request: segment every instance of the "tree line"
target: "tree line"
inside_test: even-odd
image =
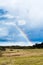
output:
[[[43,48],[43,42],[39,44],[37,42],[35,45],[31,46],[0,46],[0,50],[3,51],[5,51],[7,48],[12,50],[13,49],[32,49],[39,48]]]

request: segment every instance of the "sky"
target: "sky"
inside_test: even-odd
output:
[[[14,45],[33,45],[34,43],[32,42],[43,42],[43,0],[0,0],[0,44],[1,44],[5,45],[6,44],[4,43],[5,41],[7,45],[7,42],[9,42],[11,46],[13,42]]]

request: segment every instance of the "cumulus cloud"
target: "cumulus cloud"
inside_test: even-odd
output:
[[[7,36],[8,35],[8,31],[7,28],[3,27],[5,28],[1,27],[3,28],[0,28],[0,37]]]
[[[9,26],[12,25],[10,26],[14,26],[17,25],[13,22],[4,22],[6,23],[2,23]]]
[[[26,21],[24,20],[18,20],[18,25],[21,25],[19,26],[24,25],[26,24]]]
[[[4,15],[2,16],[10,19],[13,19],[15,17],[9,14],[5,14],[7,15]]]

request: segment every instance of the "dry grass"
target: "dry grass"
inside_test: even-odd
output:
[[[4,52],[3,51],[3,55],[4,56],[0,57],[0,65],[43,65],[43,49],[16,49],[12,51],[9,50]]]
[[[34,55],[38,56],[43,55],[43,49],[16,49],[12,51],[5,51],[3,54],[3,56],[36,56]]]

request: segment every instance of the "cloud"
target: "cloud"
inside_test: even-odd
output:
[[[18,25],[21,25],[19,26],[24,25],[26,24],[25,20],[18,20]]]
[[[0,8],[0,16],[4,15],[8,12],[4,10],[5,9]]]
[[[3,42],[6,41],[13,42],[17,42],[21,41],[22,42],[23,41],[28,42],[28,38],[27,38],[25,33],[13,22],[14,23],[10,22],[2,22],[0,28],[0,39],[1,37],[0,41],[3,40]],[[20,34],[20,35],[19,36],[19,34]]]
[[[7,15],[4,15],[2,16],[10,19],[13,19],[15,17],[9,14],[5,14]]]
[[[1,28],[0,29],[0,37],[7,36],[8,35],[8,31],[7,28],[3,27]]]
[[[10,7],[9,6],[11,7],[12,5],[13,7],[16,2],[16,0],[0,0],[0,6]]]
[[[28,42],[29,43],[25,42],[14,42],[16,43],[12,42],[1,42],[0,46],[11,46],[15,45],[16,47],[16,45],[23,46],[32,46],[33,44],[34,43]]]
[[[14,16],[8,13],[10,12],[2,8],[0,10],[0,19],[3,18],[9,19],[13,19],[14,17]]]
[[[22,27],[24,29],[23,31],[27,32],[26,31],[29,31],[29,30],[36,30],[37,29],[37,32],[38,32],[38,30],[43,29],[43,0],[0,0],[0,8],[6,9],[9,12],[4,15],[3,16],[0,20],[4,20],[6,22],[3,24],[8,25],[9,27],[15,25],[15,22],[18,24],[18,26],[24,26],[24,27]],[[17,20],[15,21],[15,19]],[[3,10],[2,13],[3,13]],[[5,17],[5,18],[2,18]],[[13,22],[10,21],[13,21]],[[10,22],[8,23],[8,22]],[[7,18],[7,19],[6,19]],[[15,18],[15,19],[14,18]],[[10,20],[9,20],[10,19]],[[6,21],[5,20],[6,20]],[[7,21],[7,22],[6,21]],[[14,22],[14,23],[13,23]],[[25,25],[25,26],[24,25]]]
[[[13,26],[17,25],[13,22],[4,22],[3,24],[7,25],[8,26]]]

